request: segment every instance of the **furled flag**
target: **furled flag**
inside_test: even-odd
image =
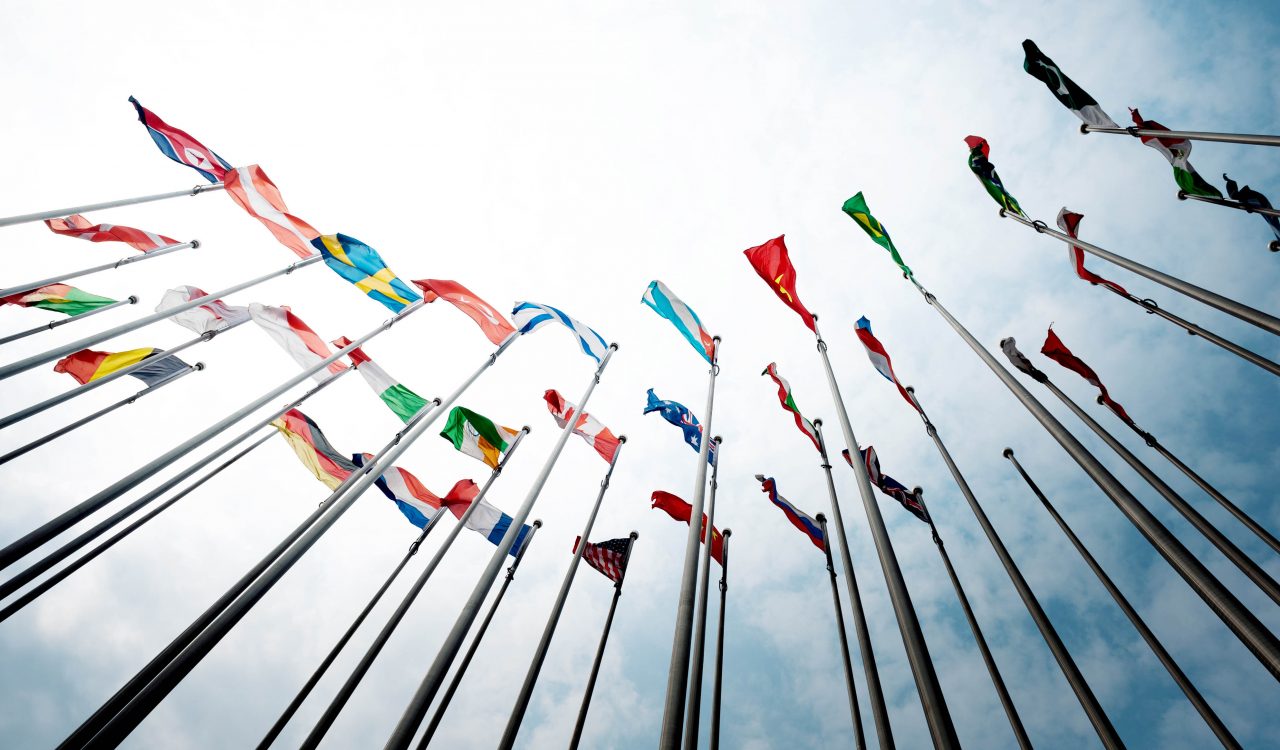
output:
[[[662,510],[675,520],[689,523],[692,515],[692,509],[691,505],[673,494],[663,491],[654,491],[651,496],[652,503],[651,507]],[[711,555],[714,560],[723,565],[723,537],[718,529],[712,527],[712,544]],[[707,519],[703,513],[701,526],[700,541],[705,544]]]
[[[517,303],[512,312],[512,318],[520,334],[526,334],[535,330],[548,322],[555,321],[559,322],[572,331],[578,339],[583,352],[594,358],[598,363],[603,361],[609,347],[603,338],[594,330],[553,307],[530,302],[524,301]]]
[[[870,321],[864,316],[859,318],[856,324],[856,335],[862,343],[872,364],[879,373],[895,385],[904,399],[914,408],[918,409],[894,373],[890,357],[884,347],[872,333]]]
[[[1041,383],[1048,383],[1047,375],[1034,366],[1031,362],[1016,346],[1016,340],[1012,337],[1006,337],[1000,341],[1000,348],[1014,367]]]
[[[757,473],[756,479],[762,483],[762,491],[768,495],[771,502],[782,510],[792,525],[807,535],[812,543],[821,550],[825,550],[824,535],[820,525],[815,519],[797,508],[778,493],[775,480],[771,477],[767,478]]]
[[[1101,403],[1107,406],[1120,418],[1132,427],[1136,425],[1121,405],[1110,397],[1108,390],[1094,370],[1070,351],[1050,327],[1045,341],[1040,352],[1065,368],[1076,373],[1099,390]]]
[[[85,349],[70,355],[58,361],[53,368],[55,372],[70,374],[81,385],[100,379],[125,368],[162,355],[165,350],[147,347],[115,353]],[[188,365],[176,356],[169,356],[128,373],[149,386],[154,386],[176,373],[188,369]]]
[[[230,164],[184,131],[169,125],[152,112],[141,105],[132,95],[129,100],[135,108],[140,122],[144,124],[153,140],[162,153],[171,159],[194,169],[211,182],[215,183],[225,178],[228,170],[232,169]]]
[[[336,490],[358,467],[334,448],[315,422],[297,409],[292,409],[271,423],[288,443],[304,466],[320,481],[331,490]]]
[[[769,363],[762,375],[769,375],[778,387],[778,397],[782,407],[793,415],[797,428],[812,441],[816,449],[821,450],[815,426],[801,414],[793,398],[790,385],[778,372],[776,363]]]
[[[583,559],[592,567],[616,583],[621,581],[625,573],[627,557],[631,542],[630,538],[613,539],[598,543],[587,543],[583,551]],[[582,540],[580,536],[575,539],[572,551],[576,552]]]
[[[875,243],[889,251],[893,260],[907,277],[913,276],[911,269],[906,265],[884,226],[871,215],[862,192],[858,192],[843,204],[842,210],[859,224]]]
[[[376,250],[354,238],[339,233],[334,235],[324,235],[313,239],[311,244],[323,255],[326,265],[365,294],[394,312],[399,313],[410,304],[421,299],[420,295],[389,269]]]
[[[796,271],[790,260],[783,236],[779,236],[761,245],[747,249],[744,253],[757,274],[764,280],[784,303],[798,314],[810,329],[817,332],[813,317],[796,295]]]
[[[269,335],[304,369],[309,369],[333,354],[321,338],[286,306],[276,307],[251,302],[249,309],[250,317]],[[336,359],[325,368],[311,374],[317,382],[323,382],[347,367]]]
[[[970,150],[968,162],[971,170],[980,181],[990,196],[1005,209],[1021,215],[1025,216],[1016,199],[1008,193],[993,166],[988,159],[990,150],[988,142],[983,138],[971,135],[965,138],[965,142]]]
[[[215,299],[171,316],[168,319],[197,334],[221,331],[250,320],[248,307],[228,305],[220,299]],[[156,308],[156,312],[163,312],[201,297],[208,296],[204,290],[190,285],[184,285],[167,290]]]
[[[508,337],[516,332],[514,327],[503,316],[498,310],[456,281],[431,279],[412,281],[422,290],[425,302],[430,303],[439,297],[451,303],[474,321],[492,344],[501,345]]]
[[[923,522],[930,523],[929,515],[924,505],[916,494],[910,491],[902,484],[881,472],[878,458],[873,446],[859,450],[871,482],[884,494],[896,500],[907,510]],[[843,449],[842,456],[852,465],[848,449]]]
[[[432,493],[412,474],[406,470],[393,466],[379,477],[375,482],[378,488],[391,500],[395,503],[403,515],[415,526],[423,528],[434,519],[442,507],[441,498]],[[363,467],[373,459],[373,455],[368,453],[352,455],[352,460],[356,467]]]
[[[406,424],[429,402],[397,381],[371,360],[361,348],[357,347],[349,352],[347,356],[366,382],[388,408]],[[330,342],[339,349],[349,346],[353,342],[345,336]]]
[[[642,298],[642,302],[664,318],[671,322],[708,363],[712,362],[715,355],[715,343],[712,336],[703,325],[695,312],[674,294],[670,290],[663,282],[656,280],[650,283]]]
[[[1245,206],[1255,209],[1272,209],[1273,207],[1266,196],[1248,186],[1241,188],[1224,173],[1223,175],[1229,197]],[[1271,249],[1275,251],[1280,250],[1280,219],[1275,216],[1260,213],[1261,218],[1267,223],[1274,233],[1276,240]]]
[[[224,178],[225,190],[241,208],[261,222],[279,242],[289,248],[301,259],[314,255],[312,242],[320,233],[304,221],[288,213],[288,208],[276,186],[257,164],[230,170]]]
[[[1084,267],[1085,256],[1083,249],[1075,245],[1068,245],[1069,253],[1076,273],[1078,277],[1093,284],[1100,284],[1112,289],[1123,295],[1128,295],[1127,291],[1122,287],[1093,273]],[[1071,212],[1064,205],[1057,218],[1057,224],[1062,231],[1074,239],[1078,238],[1078,226],[1083,217],[1080,213]]]
[[[44,222],[50,230],[59,235],[73,237],[94,242],[121,242],[144,253],[163,247],[180,243],[176,239],[130,227],[108,224],[93,224],[79,213],[62,218],[49,219]]]
[[[514,519],[498,509],[481,497],[478,506],[466,523],[466,527],[484,536],[495,546],[499,545]],[[459,520],[479,495],[479,487],[471,480],[460,480],[441,501]],[[514,557],[518,555],[531,530],[530,525],[526,524],[521,527],[509,554]]]
[[[619,439],[606,427],[588,413],[582,413],[576,420],[573,432],[586,440],[605,461],[612,463],[620,443]],[[549,410],[559,426],[563,429],[567,422],[578,410],[576,405],[566,399],[557,390],[549,389],[543,394]]]
[[[69,316],[76,316],[116,302],[116,300],[92,294],[66,284],[56,283],[0,298],[0,305],[10,304],[22,307],[31,307],[65,314]]]
[[[1162,154],[1172,166],[1176,183],[1182,191],[1190,195],[1221,198],[1221,192],[1203,179],[1189,162],[1189,155],[1192,149],[1192,142],[1187,139],[1168,137],[1161,138],[1148,136],[1139,136],[1142,142]],[[1162,131],[1170,130],[1154,120],[1144,120],[1136,108],[1130,109],[1133,122],[1138,128]]]
[[[498,425],[482,415],[460,406],[456,406],[451,410],[446,424],[439,436],[451,441],[456,449],[464,454],[480,460],[492,468],[495,468],[520,431]]]
[[[642,414],[657,412],[667,421],[682,430],[685,442],[698,453],[701,449],[702,427],[697,419],[688,408],[677,402],[658,398],[655,394],[653,389],[648,389],[647,394],[647,403]],[[715,461],[715,445],[714,440],[708,449],[708,462],[714,465]]]
[[[1092,97],[1061,71],[1055,63],[1039,49],[1032,40],[1028,39],[1022,43],[1025,55],[1024,69],[1028,74],[1044,83],[1056,99],[1086,124],[1097,127],[1114,128],[1120,127],[1103,111]]]

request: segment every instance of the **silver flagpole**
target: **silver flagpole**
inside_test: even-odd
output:
[[[1144,640],[1224,746],[1232,750],[1240,748],[1239,744],[1196,688],[1104,570],[1079,539],[1036,484],[1032,480],[1016,459],[1012,449],[1006,448],[1003,454],[1014,466],[1073,545]]]
[[[565,603],[587,544],[605,494],[609,487],[612,474],[626,437],[619,436],[620,445],[615,451],[592,508],[575,549],[574,557],[567,570],[522,685],[498,746],[502,750],[509,750],[513,747],[529,703]]]
[[[879,507],[871,490],[870,480],[864,462],[850,460],[859,491],[906,653],[935,748],[959,748],[960,744],[912,602]],[[815,314],[814,327],[817,344],[850,457],[861,454],[827,353],[827,346],[817,328],[817,318]],[[886,737],[881,734],[880,743],[885,747]]]
[[[527,518],[568,439],[574,426],[574,420],[567,420],[553,449],[517,512],[511,525],[476,584],[418,688],[384,747],[404,750],[409,746],[431,703],[442,684],[450,665],[460,649],[467,632],[476,618],[487,592],[497,577],[506,556],[514,544],[518,531]],[[588,401],[618,345],[614,343],[610,346],[578,404],[579,413],[585,413]]]
[[[720,740],[720,722],[722,698],[722,679],[723,675],[725,611],[728,585],[727,571],[729,560],[729,541],[733,531],[729,527],[722,531],[722,574],[719,582],[720,602],[718,613],[718,631],[713,682],[709,745],[709,750],[719,750]]]
[[[1186,193],[1185,191],[1179,190],[1176,197],[1180,200],[1191,200],[1203,202],[1267,216],[1280,217],[1280,210],[1273,208],[1256,207],[1250,206],[1239,201],[1209,196],[1203,196]]]
[[[709,589],[709,582],[715,515],[715,503],[718,485],[718,465],[721,452],[722,437],[717,436],[712,439],[715,446],[715,456],[711,472],[709,497],[707,501],[705,541],[700,548],[700,575],[695,612],[690,673],[683,743],[686,750],[697,750],[700,732],[699,726],[700,722],[703,673],[705,659],[706,617]]]
[[[1259,327],[1274,334],[1280,335],[1280,318],[1271,315],[1126,258],[1100,247],[1048,227],[1043,221],[1035,220],[1002,209],[999,215],[1031,228],[1038,232],[1080,249],[1207,305]]]
[[[76,214],[129,205],[158,201],[177,197],[192,196],[224,189],[223,182],[204,185],[197,185],[189,189],[110,201],[9,217],[0,218],[0,227],[64,217]]]
[[[1248,145],[1280,146],[1280,136],[1269,135],[1237,134],[1196,131],[1178,131],[1145,129],[1136,127],[1118,128],[1111,128],[1082,124],[1080,130],[1082,134],[1097,133],[1127,135],[1137,138],[1144,137],[1185,139]]]
[[[200,248],[201,242],[194,240],[163,246],[147,252],[126,256],[114,262],[97,265],[14,286],[0,290],[0,296],[5,297],[34,290],[50,284],[61,283],[103,271],[118,269],[123,266],[157,258],[182,250]]]
[[[839,593],[829,540],[826,516],[819,512],[816,516],[823,536],[823,548],[833,599],[838,640],[841,652],[851,719],[853,725],[856,750],[865,750],[866,744],[856,690],[842,609],[840,603]]]
[[[522,440],[530,431],[531,427],[525,426],[518,434],[464,513],[451,528],[450,532],[408,591],[335,695],[300,746],[308,750],[318,746],[331,727],[418,596],[455,540],[480,506],[490,488],[500,475]]]
[[[5,344],[54,329],[67,324],[84,320],[98,314],[127,305],[137,304],[138,300],[137,295],[131,295],[124,300],[116,301],[80,314],[66,317],[14,334],[0,338],[0,345]]]

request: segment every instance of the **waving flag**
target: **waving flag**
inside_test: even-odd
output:
[[[1127,291],[1122,287],[1093,273],[1084,267],[1085,254],[1083,250],[1075,245],[1069,245],[1069,254],[1078,277],[1093,284],[1100,284],[1127,296]],[[1057,218],[1057,224],[1062,231],[1074,239],[1078,237],[1078,226],[1083,217],[1082,214],[1071,212],[1064,205]]]
[[[598,543],[587,543],[583,551],[583,559],[592,567],[608,578],[616,583],[621,581],[624,575],[627,562],[627,556],[631,543],[631,538],[613,539]],[[580,536],[575,539],[572,550],[576,553],[578,546],[582,541]]]
[[[928,523],[932,523],[927,510],[919,497],[897,481],[881,472],[879,461],[873,446],[859,450],[863,460],[871,482],[884,494],[898,501],[902,507],[922,521]],[[848,449],[843,449],[842,456],[852,465]]]
[[[393,466],[379,477],[375,482],[384,495],[395,503],[403,515],[415,526],[423,528],[435,518],[442,506],[441,498],[432,493],[412,474],[406,470]],[[362,468],[373,460],[373,455],[368,453],[352,455],[354,466]]]
[[[361,348],[357,347],[349,352],[347,356],[366,382],[388,408],[406,424],[429,402],[388,375],[381,367],[371,360]],[[330,342],[339,349],[349,346],[353,342],[345,336]]]
[[[274,307],[253,303],[248,307],[251,318],[289,354],[301,368],[309,369],[334,354],[319,336],[287,307]],[[347,368],[340,361],[336,360],[323,369],[311,375],[318,382],[323,382],[333,375]]]
[[[58,235],[73,237],[93,242],[121,242],[144,253],[163,247],[180,243],[176,239],[130,227],[108,224],[93,224],[79,213],[62,218],[49,219],[44,222],[51,231]]]
[[[171,321],[199,335],[224,330],[229,327],[248,321],[250,317],[248,307],[228,305],[220,299],[216,299],[199,306],[185,310],[169,317]],[[205,291],[194,286],[184,285],[167,290],[156,308],[156,312],[163,312],[201,297],[208,296]]]
[[[478,499],[479,505],[466,524],[467,528],[479,533],[496,546],[500,544],[511,525],[514,519],[483,499]],[[479,487],[471,480],[460,480],[440,502],[459,519],[476,499],[479,493]],[[518,555],[531,530],[530,526],[526,524],[521,527],[509,554],[514,557]]]
[[[463,312],[479,326],[486,337],[495,345],[500,345],[516,330],[499,311],[456,281],[429,279],[412,281],[422,290],[426,302],[430,303],[439,298],[446,300]]]
[[[513,320],[520,334],[526,334],[551,321],[559,322],[572,331],[578,339],[583,352],[594,358],[598,363],[602,361],[608,350],[608,344],[597,332],[553,307],[530,302],[524,301],[517,303],[512,312]]]
[[[143,123],[155,143],[164,155],[177,162],[193,168],[209,181],[215,183],[224,179],[231,165],[184,131],[169,125],[152,112],[141,105],[132,95],[129,100],[137,112],[139,121]]]
[[[582,413],[576,420],[573,432],[586,440],[605,461],[612,463],[621,440],[614,436],[611,431],[588,413]],[[567,400],[556,390],[550,389],[544,393],[544,399],[553,417],[562,429],[578,410],[577,406]]]
[[[1223,175],[1229,197],[1247,207],[1255,209],[1273,209],[1272,205],[1266,196],[1248,186],[1241,188],[1224,173]],[[1280,218],[1262,213],[1258,215],[1268,224],[1276,238],[1276,242],[1280,244]],[[1280,245],[1273,243],[1272,251],[1280,249]]]
[[[890,358],[882,344],[872,333],[870,321],[864,316],[859,319],[856,324],[856,335],[865,347],[868,356],[875,369],[884,377],[895,385],[904,399],[914,408],[918,409],[894,373]]]
[[[1056,99],[1086,124],[1097,127],[1114,128],[1120,127],[1103,111],[1092,97],[1061,71],[1055,63],[1039,49],[1032,40],[1026,39],[1022,44],[1025,55],[1024,69],[1028,74],[1044,83]]]
[[[862,192],[858,192],[843,204],[842,210],[859,224],[872,240],[889,252],[893,260],[907,277],[914,275],[910,268],[906,265],[884,227],[870,213]]]
[[[647,404],[644,409],[643,414],[658,412],[666,421],[682,430],[685,442],[696,452],[701,451],[702,427],[696,418],[687,407],[677,402],[658,398],[655,394],[653,389],[648,389],[647,394]],[[715,461],[715,445],[713,441],[708,450],[708,462],[714,465]]]
[[[651,494],[652,508],[664,511],[674,520],[690,523],[692,512],[691,505],[673,494],[663,491],[656,491]],[[723,566],[723,538],[720,531],[712,526],[712,542],[711,557]],[[703,513],[700,536],[700,542],[706,543],[707,518]]]
[[[319,480],[331,490],[336,490],[348,476],[357,470],[357,466],[333,447],[315,422],[297,409],[292,409],[271,423],[288,443],[304,466]]]
[[[76,316],[116,302],[112,299],[95,295],[65,284],[57,283],[0,298],[0,305],[10,304],[22,307],[34,308]]]
[[[790,385],[779,373],[775,363],[770,363],[762,375],[769,375],[778,387],[778,397],[782,407],[793,415],[797,428],[812,441],[816,449],[821,450],[815,426],[801,414],[793,398]]]
[[[1141,136],[1141,141],[1163,155],[1172,166],[1176,183],[1183,192],[1192,195],[1221,198],[1221,192],[1204,180],[1189,162],[1189,155],[1192,149],[1192,141],[1182,138]],[[1136,108],[1130,109],[1132,120],[1138,128],[1165,131],[1170,130],[1154,120],[1144,120]]]
[[[304,221],[290,214],[277,187],[257,164],[232,170],[225,175],[224,182],[226,191],[240,207],[263,224],[279,242],[289,248],[301,259],[314,255],[312,242],[320,233]]]
[[[1040,352],[1062,366],[1078,374],[1100,391],[1100,401],[1107,406],[1119,417],[1129,425],[1137,427],[1121,405],[1110,397],[1108,390],[1094,370],[1070,351],[1050,327]]]
[[[519,431],[497,425],[486,417],[463,407],[457,406],[451,410],[446,425],[439,435],[452,442],[456,450],[464,454],[480,460],[492,468],[496,468]]]
[[[422,298],[400,279],[386,265],[376,250],[354,238],[341,234],[317,236],[311,243],[323,255],[326,265],[372,299],[382,304],[393,312],[399,313],[410,304]]]
[[[1017,201],[1005,188],[993,165],[988,160],[990,149],[988,142],[983,138],[971,135],[965,138],[965,143],[970,149],[968,162],[971,170],[980,181],[988,193],[1002,208],[1020,215],[1025,215]]]
[[[779,236],[759,246],[747,249],[744,253],[757,274],[762,278],[785,304],[796,312],[810,329],[816,332],[813,316],[796,296],[796,272],[790,260],[783,236]]]
[[[807,535],[812,543],[819,549],[825,551],[824,535],[820,525],[815,519],[797,508],[778,493],[775,480],[771,477],[767,478],[757,473],[756,479],[762,483],[762,491],[767,494],[771,502],[782,510],[792,525]]]
[[[69,374],[78,382],[83,385],[163,353],[163,349],[148,347],[114,353],[84,349],[58,361],[53,368],[55,372]],[[129,374],[149,386],[154,386],[190,366],[174,355],[158,360]]]
[[[712,336],[702,324],[696,313],[670,291],[663,282],[656,280],[650,283],[642,298],[642,302],[664,318],[671,322],[708,363],[713,362],[715,343]]]

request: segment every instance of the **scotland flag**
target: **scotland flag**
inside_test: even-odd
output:
[[[583,352],[594,358],[598,363],[602,361],[609,348],[604,339],[594,330],[553,307],[531,302],[517,302],[512,312],[512,319],[520,334],[526,334],[551,321],[558,321],[571,330],[578,338]]]

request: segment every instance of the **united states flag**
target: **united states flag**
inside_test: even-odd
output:
[[[583,559],[599,572],[615,582],[620,582],[625,571],[625,559],[630,542],[629,538],[607,540],[597,544],[587,543],[583,552]],[[578,545],[581,541],[581,537],[576,537],[573,549],[576,551]]]

